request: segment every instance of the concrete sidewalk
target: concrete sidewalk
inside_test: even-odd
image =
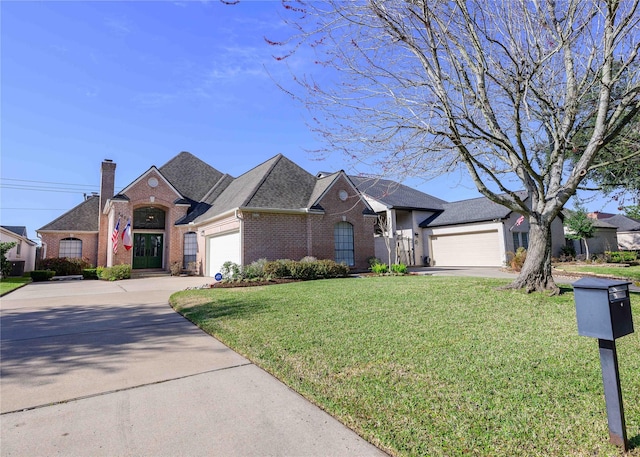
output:
[[[236,456],[272,455],[319,456],[386,455],[271,376],[176,314],[167,304],[171,292],[208,283],[208,278],[189,277],[182,278],[163,277],[112,282],[78,281],[32,284],[9,294],[1,299],[0,448],[1,456],[48,455],[154,455],[213,455]]]

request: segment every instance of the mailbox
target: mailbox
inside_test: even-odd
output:
[[[578,330],[579,335],[611,341],[634,332],[628,286],[631,282],[616,280],[608,280],[597,278],[589,278],[585,277],[573,283]]]

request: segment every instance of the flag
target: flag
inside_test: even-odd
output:
[[[128,251],[132,248],[131,229],[131,220],[129,219],[127,224],[124,229],[122,233],[123,244],[126,250]]]
[[[508,230],[510,231],[514,229],[512,228],[514,228],[521,225],[523,222],[525,218],[524,215],[521,215],[516,221],[514,225]]]
[[[118,219],[118,220],[115,227],[114,228],[111,238],[113,246],[113,250],[114,254],[117,253],[118,245],[118,241],[119,229],[120,219]]]

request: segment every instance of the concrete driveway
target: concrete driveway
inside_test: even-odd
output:
[[[0,454],[4,456],[49,455],[134,456],[189,455],[255,456],[272,455],[319,456],[386,455],[268,374],[176,314],[168,305],[168,296],[175,291],[207,283],[207,278],[180,278],[163,277],[112,282],[78,281],[31,284],[1,298],[0,423]]]

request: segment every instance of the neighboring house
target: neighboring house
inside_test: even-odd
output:
[[[620,250],[625,250],[640,251],[640,221],[620,214],[618,215],[613,215],[604,219],[604,222],[617,228],[617,248]]]
[[[117,194],[114,189],[116,164],[107,159],[102,164],[100,196],[93,196],[37,231],[43,240],[43,257],[83,257],[93,264],[103,266],[130,264],[135,269],[169,269],[172,264],[179,263],[207,276],[215,275],[226,260],[245,265],[261,258],[272,260],[282,258],[299,259],[306,256],[333,259],[359,269],[368,268],[367,259],[374,255],[373,234],[376,214],[343,171],[316,178],[282,155],[278,155],[236,178],[220,172],[188,152],[182,152],[161,167],[153,166]],[[125,248],[122,234],[129,221],[131,225],[131,250]],[[115,250],[112,235],[117,227],[119,236]]]
[[[20,276],[25,272],[33,271],[35,266],[37,243],[29,239],[27,235],[27,230],[25,226],[10,226],[4,225],[0,227],[0,242],[14,242],[17,244],[6,253],[6,259],[13,263],[12,276]]]
[[[587,255],[587,250],[585,244],[586,242],[588,245],[588,252],[590,256],[595,256],[603,253],[607,251],[616,251],[618,243],[616,230],[618,229],[614,225],[610,224],[608,220],[597,219],[593,218],[589,215],[589,217],[593,219],[593,224],[595,228],[593,237],[589,238],[586,240],[573,240],[567,239],[567,244],[574,247],[576,255]],[[565,234],[568,229],[569,228],[565,227]]]
[[[423,231],[423,242],[429,262],[434,266],[501,266],[507,263],[509,252],[515,252],[518,247],[528,248],[529,240],[529,225],[526,219],[520,221],[520,214],[515,212],[484,197],[455,202],[444,203],[441,211],[436,212],[419,224]],[[552,249],[552,256],[558,256],[564,243],[564,233],[561,219],[557,218],[551,225]],[[519,192],[519,197],[526,200],[526,192]]]

